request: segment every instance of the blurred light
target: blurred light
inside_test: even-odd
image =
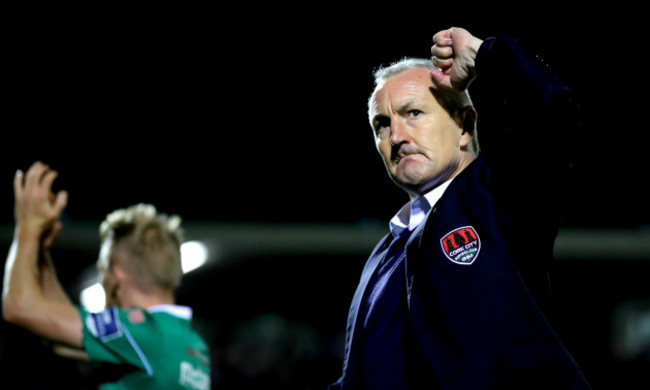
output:
[[[189,241],[181,244],[181,257],[182,269],[184,273],[191,271],[203,265],[207,261],[208,255],[208,251],[207,246],[203,243],[199,241]]]
[[[642,359],[646,361],[650,361],[650,301],[640,300],[628,300],[617,306],[614,311],[613,316],[614,320],[612,330],[612,351],[615,357],[622,361],[634,361],[638,359]]]
[[[80,302],[83,307],[87,310],[91,312],[99,312],[104,310],[105,304],[105,293],[103,288],[100,283],[96,283],[88,287],[83,290],[80,295]]]
[[[199,241],[189,241],[181,244],[181,265],[184,274],[201,266],[207,261],[208,255],[208,250],[206,245]],[[98,282],[82,290],[80,297],[80,303],[85,309],[91,312],[99,312],[105,309],[105,293],[103,287]]]

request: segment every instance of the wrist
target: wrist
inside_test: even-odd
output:
[[[476,57],[477,54],[483,42],[483,40],[479,38],[475,37],[470,41],[470,42],[469,46],[472,51],[474,57]]]
[[[14,234],[16,238],[21,241],[25,241],[34,240],[39,241],[43,231],[40,227],[25,225],[16,225]]]
[[[471,60],[469,66],[469,72],[472,76],[476,76],[476,59],[481,46],[483,42],[483,40],[479,38],[474,37],[469,43],[469,47],[470,55]]]

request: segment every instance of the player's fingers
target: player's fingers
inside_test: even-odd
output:
[[[16,197],[18,197],[22,195],[24,183],[24,179],[25,175],[19,168],[16,172],[14,179],[14,193]]]
[[[450,46],[445,46],[433,45],[431,48],[431,55],[438,58],[449,58],[453,57],[454,51],[453,53],[453,48]]]
[[[40,182],[40,187],[45,190],[50,191],[52,186],[53,181],[58,177],[58,171],[52,170],[47,170],[42,173],[42,176]]]
[[[67,191],[63,190],[57,193],[54,205],[57,214],[60,214],[62,211],[67,205],[68,198],[68,194]]]
[[[452,44],[452,29],[450,28],[451,29],[442,30],[433,35],[432,40],[434,44],[434,45],[445,46],[451,46]]]
[[[451,67],[453,63],[453,59],[451,58],[439,58],[434,56],[433,58],[432,56],[433,65],[443,70],[447,69]]]
[[[28,170],[25,177],[25,189],[39,186],[42,176],[47,170],[48,166],[38,161],[33,163]]]
[[[43,239],[43,246],[47,248],[51,247],[59,236],[62,229],[62,224],[58,219],[50,228],[46,233],[46,234]]]

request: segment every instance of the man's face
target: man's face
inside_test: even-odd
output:
[[[437,185],[451,178],[462,169],[460,151],[462,128],[437,101],[433,94],[434,86],[428,70],[424,68],[414,68],[389,78],[383,86],[379,86],[375,94],[374,105],[371,109],[370,114],[377,149],[381,155],[390,176],[396,184],[413,196],[421,195]]]

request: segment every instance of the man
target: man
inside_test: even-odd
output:
[[[589,389],[587,381],[544,315],[549,291],[547,273],[559,224],[560,190],[568,167],[571,135],[580,125],[569,90],[535,61],[506,33],[483,41],[462,28],[452,28],[433,35],[432,60],[405,59],[375,72],[376,87],[369,99],[369,116],[377,149],[392,180],[409,195],[410,200],[390,221],[390,232],[377,245],[367,261],[350,309],[342,377],[329,388],[333,389]],[[468,88],[474,81],[472,94],[475,104],[470,99]],[[478,133],[481,140],[479,155]]]
[[[98,266],[106,296],[107,309],[95,314],[73,305],[59,284],[48,250],[61,229],[59,218],[67,203],[67,192],[52,194],[52,185],[58,173],[41,162],[35,162],[24,175],[19,170],[14,181],[16,226],[14,238],[6,263],[3,297],[3,314],[5,319],[53,342],[55,352],[61,355],[119,368],[121,375],[114,381],[101,385],[100,389],[210,389],[210,365],[208,348],[203,339],[191,327],[191,308],[174,304],[174,294],[181,281],[180,247],[182,236],[179,217],[157,214],[154,206],[141,204],[115,211],[107,216],[100,228],[102,243]]]

